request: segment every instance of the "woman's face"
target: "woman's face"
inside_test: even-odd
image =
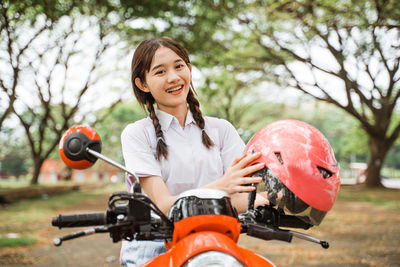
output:
[[[145,75],[145,81],[143,84],[138,77],[135,79],[135,83],[142,91],[151,93],[156,102],[159,109],[172,114],[176,110],[181,107],[187,108],[187,96],[190,89],[191,79],[191,65],[185,63],[183,59],[177,55],[174,51],[168,48],[161,46],[156,51],[153,57],[149,71]]]

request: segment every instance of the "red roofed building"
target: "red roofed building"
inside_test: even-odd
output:
[[[61,160],[55,159],[48,159],[43,163],[39,177],[39,183],[44,184],[54,184],[59,181],[66,180],[68,176],[71,176],[71,180],[78,183],[91,182],[102,181],[106,182],[121,179],[123,176],[123,172],[117,168],[111,165],[101,161],[96,162],[92,167],[87,169],[81,170],[72,170],[67,167]]]

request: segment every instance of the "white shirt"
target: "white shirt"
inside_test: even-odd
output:
[[[157,176],[161,177],[172,195],[177,195],[184,191],[191,189],[198,188],[220,178],[236,157],[240,157],[244,151],[244,143],[233,126],[227,120],[210,117],[204,117],[205,123],[205,130],[216,146],[207,149],[202,142],[201,134],[201,130],[196,124],[190,111],[188,111],[184,128],[179,123],[177,118],[160,110],[156,110],[156,114],[159,120],[163,133],[165,142],[168,147],[168,159],[161,157],[160,162],[156,158],[156,136],[152,120],[148,117],[128,125],[121,134],[122,151],[127,169],[140,177]],[[131,188],[132,181],[128,179],[127,184],[128,188]]]

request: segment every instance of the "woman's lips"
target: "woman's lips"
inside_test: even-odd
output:
[[[183,91],[183,87],[185,86],[182,85],[180,86],[175,88],[169,89],[168,88],[167,93],[174,94],[172,95],[177,95],[181,93]]]

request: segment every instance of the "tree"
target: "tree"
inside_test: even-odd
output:
[[[56,22],[64,16],[70,15],[78,9],[75,5],[78,1],[71,0],[60,3],[58,1],[42,0],[11,1],[5,0],[0,5],[0,64],[2,71],[0,78],[0,99],[1,103],[0,116],[0,131],[4,122],[13,111],[15,102],[21,93],[18,93],[21,89],[20,81],[25,67],[29,65],[29,61],[33,62],[32,58],[28,58],[29,50],[31,46],[41,38],[46,31],[52,30],[53,26],[53,22]],[[78,6],[82,10],[87,9],[87,4],[82,4]],[[35,51],[43,56],[44,52]]]
[[[137,101],[126,101],[111,110],[108,109],[100,110],[98,116],[101,117],[105,117],[104,119],[93,126],[98,133],[102,141],[102,152],[109,157],[121,162],[122,162],[123,158],[121,152],[121,147],[120,136],[124,128],[129,124],[146,117],[145,111],[142,109]]]
[[[281,85],[294,88],[316,99],[330,103],[344,110],[359,121],[362,128],[368,136],[370,152],[366,183],[368,187],[381,186],[380,172],[386,156],[400,134],[400,121],[394,112],[399,108],[400,88],[400,61],[400,12],[400,2],[393,0],[377,0],[317,1],[308,0],[298,1],[253,1],[238,15],[237,20],[249,42],[256,42],[263,51],[263,61],[259,61],[256,65],[258,69],[271,65],[275,67],[273,73],[269,69],[264,73]]]
[[[119,52],[126,53],[140,41],[154,35],[167,35],[193,47],[192,54],[197,49],[210,52],[214,42],[206,42],[215,31],[213,27],[228,14],[230,9],[236,7],[228,1],[215,2],[202,6],[206,1],[146,1],[138,3],[130,1],[89,0],[85,1],[69,0],[63,1],[37,0],[20,0],[11,1],[5,0],[0,6],[0,66],[3,70],[0,74],[0,129],[7,118],[12,114],[17,117],[24,130],[31,149],[31,155],[34,165],[33,183],[37,183],[41,165],[54,150],[63,132],[73,123],[89,122],[94,123],[101,120],[94,117],[92,108],[98,98],[93,91],[99,88],[105,75],[114,73],[114,67],[108,60]],[[112,106],[118,103],[118,99],[108,102]],[[204,25],[204,30],[199,33],[189,32],[201,29]],[[107,51],[114,51],[114,54],[106,56]]]
[[[211,72],[215,74],[206,74],[204,85],[200,87],[200,92],[202,105],[207,113],[213,116],[224,118],[237,127],[243,127],[243,123],[242,119],[244,115],[257,99],[257,96],[249,94],[251,88],[259,81],[259,77],[245,79],[236,73],[228,71],[222,67],[215,67]]]
[[[19,179],[19,176],[27,174],[29,169],[32,165],[30,161],[26,159],[26,154],[29,153],[29,149],[24,139],[18,136],[15,129],[7,128],[4,127],[0,135],[0,175],[4,177],[14,176]]]
[[[67,1],[60,4],[55,1],[6,1],[1,4],[0,18],[2,22],[0,43],[1,55],[0,62],[2,69],[0,76],[0,85],[3,93],[1,96],[8,99],[7,108],[1,111],[1,123],[12,113],[19,121],[23,128],[30,147],[33,164],[33,175],[31,183],[37,184],[40,170],[43,163],[55,149],[64,131],[72,124],[87,121],[98,121],[102,118],[90,118],[89,110],[94,108],[97,99],[93,96],[95,89],[99,90],[99,85],[107,75],[112,73],[116,75],[116,71],[111,71],[106,67],[119,69],[117,65],[104,61],[111,56],[107,54],[118,39],[113,30],[116,25],[109,17],[110,13],[106,6],[96,9],[88,9],[92,13],[84,12],[89,8],[88,3],[96,3],[88,1],[76,6],[75,1]],[[118,103],[120,99],[112,99],[107,103],[112,107]],[[114,57],[119,57],[114,51]]]

